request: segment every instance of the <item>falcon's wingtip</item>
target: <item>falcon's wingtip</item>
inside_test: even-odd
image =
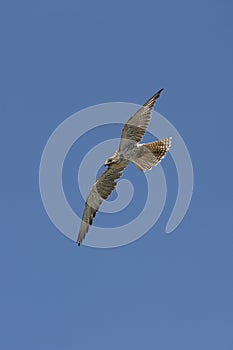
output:
[[[159,96],[161,94],[164,89],[165,88],[161,88],[157,93]]]

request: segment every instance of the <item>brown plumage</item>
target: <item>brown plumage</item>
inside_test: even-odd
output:
[[[120,144],[119,149],[119,151],[123,149],[125,145],[127,145],[129,140],[133,142],[140,142],[145,134],[146,131],[149,125],[151,119],[153,108],[157,98],[159,98],[160,95],[163,90],[164,89],[161,89],[151,97],[126,123],[122,131]]]
[[[90,191],[86,201],[78,238],[78,244],[79,246],[88,231],[90,225],[92,225],[93,218],[95,217],[96,213],[99,209],[99,208],[103,201],[108,198],[114,189],[117,184],[116,180],[120,178],[124,169],[128,165],[129,161],[127,160],[123,160],[118,163],[114,163],[109,166],[99,178],[92,187],[91,191]]]
[[[159,97],[163,89],[161,89],[148,100],[127,122],[123,128],[119,148],[113,155],[113,156],[106,160],[105,165],[108,167],[91,188],[87,198],[81,224],[77,241],[78,245],[80,245],[88,231],[99,208],[103,201],[103,200],[107,199],[115,188],[117,183],[116,180],[120,178],[124,170],[131,161],[142,171],[149,170],[154,166],[158,164],[161,160],[165,156],[171,145],[171,138],[167,138],[157,141],[145,144],[139,144],[145,133],[151,119],[153,108],[157,98]]]
[[[137,168],[142,171],[149,170],[151,170],[153,166],[157,165],[165,156],[171,145],[171,137],[161,140],[145,144],[141,144],[139,149],[138,156],[133,161]]]

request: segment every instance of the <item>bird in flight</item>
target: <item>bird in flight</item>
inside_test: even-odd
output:
[[[108,198],[117,184],[116,180],[120,178],[124,170],[130,162],[133,162],[140,171],[151,170],[153,166],[156,166],[165,156],[171,145],[171,137],[156,141],[144,144],[140,142],[145,134],[151,119],[153,108],[163,89],[161,89],[150,98],[127,122],[124,126],[122,131],[120,143],[118,150],[109,158],[105,161],[105,165],[107,168],[91,188],[86,201],[81,224],[77,241],[78,245],[80,245],[84,239],[102,202]]]

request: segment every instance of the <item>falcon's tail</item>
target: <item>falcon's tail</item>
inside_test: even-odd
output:
[[[135,165],[139,170],[143,171],[147,170],[151,170],[152,166],[154,166],[158,164],[165,156],[169,149],[171,145],[171,137],[161,140],[141,145],[140,148],[140,155],[134,160],[133,161]]]

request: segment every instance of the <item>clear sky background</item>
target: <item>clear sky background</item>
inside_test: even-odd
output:
[[[232,2],[228,1],[117,1],[2,1],[0,13],[1,59],[0,91],[1,131],[1,229],[0,266],[1,272],[0,325],[0,349],[8,350],[113,349],[159,349],[163,350],[204,349],[233,349],[233,275],[232,182],[233,175],[232,156],[233,59],[232,40]],[[163,233],[174,203],[177,179],[170,155],[164,162],[170,192],[165,209],[156,226],[146,235],[132,244],[116,249],[79,248],[56,229],[50,221],[41,202],[38,183],[38,171],[41,154],[50,134],[63,120],[80,109],[103,102],[120,101],[141,104],[162,86],[165,90],[156,109],[173,123],[185,140],[193,161],[195,180],[193,199],[187,215],[178,228],[170,236]],[[83,206],[83,202],[78,202],[76,210]],[[71,159],[75,159],[76,148]]]

